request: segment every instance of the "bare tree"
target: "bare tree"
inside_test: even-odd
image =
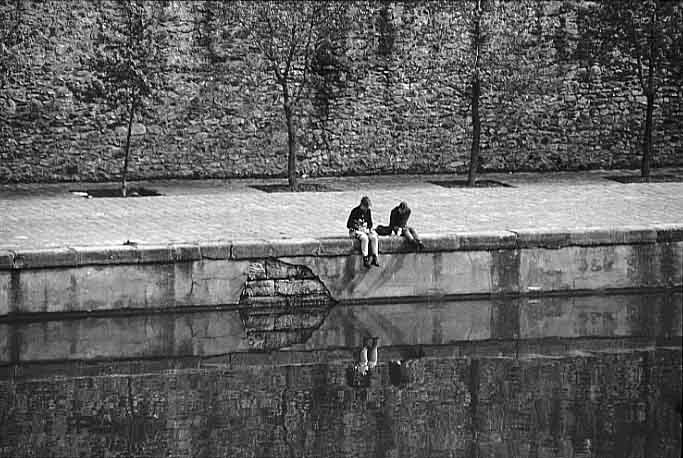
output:
[[[517,93],[525,88],[525,84],[537,77],[534,67],[529,61],[524,65],[516,60],[520,51],[530,40],[528,33],[522,33],[522,25],[530,19],[523,13],[512,14],[513,7],[522,10],[535,3],[535,0],[508,3],[497,0],[467,0],[467,2],[439,5],[435,18],[435,50],[430,65],[423,70],[437,78],[433,83],[447,89],[461,103],[454,111],[461,115],[467,113],[471,119],[471,138],[467,182],[468,186],[475,186],[481,161],[481,142],[482,122],[480,112],[482,97],[486,90],[495,89],[504,93]],[[457,14],[456,9],[462,10],[463,14]],[[467,30],[466,34],[459,33],[463,29]],[[464,36],[466,43],[461,46]],[[464,102],[466,110],[461,109]]]
[[[310,89],[311,71],[311,64],[316,54],[318,31],[325,24],[329,26],[341,13],[343,5],[329,2],[267,1],[242,1],[225,5],[227,14],[238,23],[244,35],[263,58],[264,68],[273,77],[278,88],[286,123],[288,140],[288,153],[287,172],[289,188],[293,191],[297,191],[297,143],[296,120],[302,99]]]
[[[683,2],[677,1],[649,0],[624,0],[616,6],[610,2],[601,2],[596,5],[597,11],[591,11],[591,15],[598,18],[599,29],[589,36],[586,48],[591,58],[609,66],[626,66],[636,78],[646,100],[645,117],[643,121],[643,129],[641,167],[641,177],[649,179],[653,153],[653,114],[656,100],[661,89],[668,79],[679,86],[681,79],[681,50],[683,39]]]
[[[471,118],[471,136],[467,184],[475,187],[480,161],[481,122],[480,113],[480,105],[482,82],[486,62],[484,58],[490,41],[490,16],[495,13],[494,2],[490,0],[468,0],[467,2],[442,8],[435,28],[436,52],[432,59],[432,65],[425,69],[433,76],[437,75],[439,67],[450,74],[446,77],[434,82],[446,87],[459,99],[465,102]],[[466,52],[456,47],[462,39],[458,32],[464,27],[468,28]],[[451,8],[465,8],[464,22],[456,22],[459,18]]]
[[[156,97],[163,86],[159,65],[161,61],[158,4],[139,0],[118,0],[116,4],[116,14],[99,16],[99,28],[95,43],[95,53],[92,62],[94,97],[105,100],[112,108],[123,114],[127,126],[125,146],[121,174],[121,193],[124,198],[127,194],[127,179],[133,123],[136,119]]]

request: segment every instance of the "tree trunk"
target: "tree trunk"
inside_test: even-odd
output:
[[[289,187],[291,191],[297,191],[296,161],[296,135],[292,110],[290,106],[285,108],[285,113],[287,125],[288,141],[288,167],[287,171]]]
[[[476,176],[479,165],[480,142],[481,124],[479,114],[479,102],[481,89],[480,84],[480,75],[479,71],[480,59],[481,35],[480,25],[482,12],[481,7],[481,1],[477,0],[476,5],[476,11],[474,27],[473,41],[475,54],[474,59],[474,69],[472,77],[471,109],[473,130],[468,175],[468,186],[476,186]]]
[[[641,163],[641,176],[644,178],[649,179],[650,175],[650,170],[652,155],[652,140],[653,120],[654,98],[653,91],[649,91],[646,95],[647,99],[646,115],[645,122],[643,145],[643,151]]]
[[[132,131],[132,126],[134,118],[135,110],[135,104],[131,102],[130,114],[127,133],[127,136],[124,154],[124,162],[122,170],[121,179],[121,191],[122,197],[127,197],[127,174],[129,159],[130,143]]]
[[[468,186],[475,186],[476,182],[476,176],[479,164],[480,142],[481,125],[479,113],[480,82],[477,75],[472,83],[472,98],[471,102],[472,110],[472,116],[473,132],[470,157],[470,161],[468,173]]]
[[[652,156],[653,117],[654,101],[656,91],[655,86],[654,76],[656,69],[656,62],[657,58],[656,49],[656,40],[657,6],[656,4],[652,11],[650,23],[649,45],[650,45],[648,64],[647,86],[645,92],[647,102],[644,134],[643,143],[643,153],[641,163],[641,176],[647,181],[649,181]]]

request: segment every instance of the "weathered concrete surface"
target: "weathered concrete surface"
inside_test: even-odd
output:
[[[219,260],[182,263],[111,265],[48,269],[30,269],[14,270],[0,277],[0,312],[30,313],[43,312],[63,312],[131,309],[170,308],[180,306],[202,306],[238,303],[247,275],[248,262],[242,261]],[[9,278],[3,282],[3,277]]]
[[[519,286],[521,291],[532,289],[539,290],[563,290],[669,286],[681,285],[683,277],[683,242],[627,245],[581,246],[566,247],[558,250],[544,249],[521,250],[520,255],[520,263]]]
[[[452,251],[431,253],[400,253],[382,256],[380,268],[366,269],[362,263],[362,258],[358,255],[342,257],[319,257],[283,258],[284,262],[297,263],[311,266],[311,270],[319,276],[335,298],[339,300],[380,298],[384,297],[427,296],[454,294],[489,293],[492,289],[492,278],[491,274],[492,254],[485,251]]]
[[[635,337],[674,339],[682,336],[683,293],[667,291],[654,294],[626,294],[570,297],[566,296],[485,300],[416,302],[387,305],[333,307],[330,312],[319,306],[315,315],[304,309],[283,309],[254,314],[252,310],[185,313],[164,313],[37,322],[0,323],[0,363],[36,361],[208,356],[258,349],[290,348],[300,350],[319,350],[357,347],[365,336],[379,336],[383,347],[445,344],[468,341],[518,341],[528,339],[597,337],[602,338]]]

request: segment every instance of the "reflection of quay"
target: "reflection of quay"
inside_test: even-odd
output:
[[[244,323],[256,323],[272,331],[277,322],[267,314],[259,321],[238,307],[221,310],[189,310],[159,313],[102,314],[96,317],[77,315],[37,321],[28,319],[0,322],[4,363],[74,360],[109,360],[139,358],[203,358],[232,354],[229,359],[233,361],[287,362],[352,358],[352,349],[358,347],[365,336],[373,335],[381,337],[383,359],[402,356],[416,346],[424,347],[427,356],[456,356],[471,352],[475,354],[513,354],[517,353],[556,354],[593,349],[645,348],[652,345],[681,347],[683,292],[672,290],[614,292],[596,295],[504,296],[493,299],[441,300],[368,305],[336,305],[328,311],[322,309],[315,323],[303,321],[306,338],[300,343],[291,343],[279,353],[248,353],[254,349],[249,330]]]

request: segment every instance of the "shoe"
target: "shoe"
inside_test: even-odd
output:
[[[419,241],[416,242],[417,248],[417,250],[420,251],[424,249],[425,247],[423,242]]]
[[[364,256],[363,259],[363,263],[366,268],[370,268],[371,266],[370,261],[368,256]]]
[[[377,255],[373,255],[372,264],[373,265],[378,267],[381,265],[378,263],[378,259]]]

